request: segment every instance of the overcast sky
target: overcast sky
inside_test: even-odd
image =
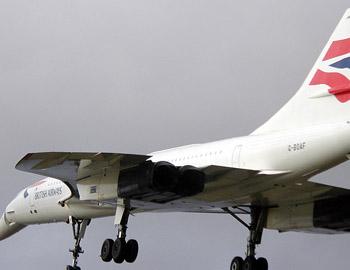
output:
[[[16,171],[13,166],[26,152],[47,151],[98,151],[141,153],[187,144],[209,141],[248,134],[265,121],[287,101],[301,84],[346,8],[350,7],[349,1],[291,0],[280,1],[186,0],[94,0],[47,0],[43,1],[23,0],[0,0],[0,160],[1,177],[0,206],[3,210],[19,190],[41,177]],[[116,265],[112,263],[103,263],[99,258],[100,246],[105,238],[116,237],[112,218],[94,220],[89,227],[83,245],[85,251],[79,263],[83,269],[174,269],[228,270],[232,256],[244,255],[247,232],[229,216],[192,214],[142,214],[130,218],[128,236],[139,240],[140,246],[139,256],[135,264]],[[348,269],[350,235],[329,236],[266,231],[257,255],[268,257],[272,269]],[[64,224],[33,226],[0,243],[1,269],[62,269],[72,261],[68,250],[73,244],[70,226]],[[350,167],[329,174],[328,180],[339,179],[338,184],[346,184]]]

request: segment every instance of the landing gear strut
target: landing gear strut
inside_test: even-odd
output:
[[[227,208],[222,209],[231,215],[249,230],[249,237],[247,243],[246,257],[244,260],[240,257],[234,257],[231,263],[230,270],[268,270],[268,263],[266,259],[261,257],[261,258],[256,259],[255,254],[256,256],[256,245],[259,245],[261,242],[264,224],[266,219],[266,209],[258,207],[251,207],[250,215],[251,217],[251,221],[250,225],[247,224],[234,213]]]
[[[117,206],[115,223],[118,227],[118,234],[116,240],[114,241],[111,239],[106,239],[103,243],[101,250],[101,259],[105,262],[109,262],[113,259],[114,263],[120,264],[125,261],[128,263],[132,263],[136,260],[138,253],[138,242],[133,239],[126,241],[126,237],[127,225],[130,212],[130,207],[128,201],[121,200]]]
[[[69,250],[72,253],[73,259],[72,265],[67,265],[66,270],[80,270],[80,267],[76,264],[78,264],[78,258],[80,254],[84,253],[80,245],[80,243],[85,234],[86,229],[88,225],[89,225],[91,220],[89,219],[76,219],[72,217],[70,217],[68,222],[72,224],[73,234],[75,241],[74,248]]]

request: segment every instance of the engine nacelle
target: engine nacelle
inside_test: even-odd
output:
[[[162,162],[153,163],[149,161],[135,167],[127,169],[121,171],[119,176],[118,193],[119,196],[125,198],[147,194],[170,192],[177,196],[192,196],[203,191],[206,177],[204,173],[196,168],[191,166],[177,167],[170,163],[161,161]]]
[[[205,185],[206,177],[204,173],[198,169],[192,166],[184,166],[179,169],[180,173],[179,182],[176,189],[176,193],[180,195],[187,196],[192,196],[197,194],[203,191]]]
[[[269,209],[267,217],[266,228],[271,229],[275,229],[281,231],[302,231],[309,232],[326,233],[330,234],[346,232],[350,232],[350,208],[346,206],[350,205],[350,196],[342,196],[342,197],[320,200],[315,202],[303,204],[297,204],[289,206],[285,206]]]
[[[121,171],[119,176],[118,187],[118,193],[119,197],[125,198],[148,193],[155,192],[159,192],[172,191],[177,186],[179,179],[179,172],[177,168],[170,163],[166,162],[160,162],[154,163],[150,162],[146,162],[136,167],[129,168]]]

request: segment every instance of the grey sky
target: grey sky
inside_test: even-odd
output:
[[[41,177],[15,171],[14,165],[26,152],[43,151],[97,151],[143,153],[180,145],[214,140],[247,134],[261,124],[291,97],[302,82],[346,8],[350,7],[348,1],[292,0],[288,1],[168,0],[98,1],[86,0],[66,1],[0,0],[0,71],[1,175],[0,205],[3,209],[20,189]],[[115,236],[112,218],[93,221],[83,242],[85,252],[79,261],[83,269],[228,269],[232,256],[243,255],[247,232],[228,216],[188,214],[142,214],[131,218],[127,236],[138,239],[142,248],[135,264],[118,266],[112,263],[103,263],[98,257],[101,243],[106,238]],[[257,253],[268,258],[272,269],[340,269],[348,267],[348,255],[349,235],[329,236],[289,233],[283,234],[267,231]],[[70,225],[60,224],[30,227],[0,244],[1,269],[61,269],[72,260],[68,251],[72,244]],[[344,168],[327,176],[344,181],[348,171]]]

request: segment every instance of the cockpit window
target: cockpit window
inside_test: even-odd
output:
[[[27,198],[29,194],[28,193],[27,189],[26,188],[23,195],[25,199],[26,198]]]

